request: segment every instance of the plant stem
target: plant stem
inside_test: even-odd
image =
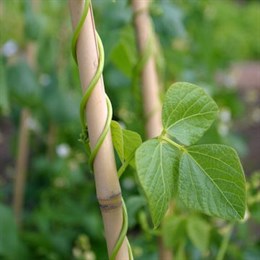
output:
[[[55,153],[55,146],[57,139],[57,129],[58,131],[56,124],[54,122],[50,122],[47,138],[47,154],[49,159],[52,160],[53,160]]]
[[[16,222],[19,226],[21,223],[21,217],[24,199],[24,192],[26,180],[27,162],[28,164],[29,139],[28,120],[30,117],[30,112],[27,108],[23,108],[21,112],[20,122],[19,137],[18,150],[16,166],[15,175],[14,185],[14,189],[13,206]]]
[[[186,151],[187,150],[183,147],[185,146],[180,145],[172,140],[166,136],[160,136],[162,137],[158,137],[165,141],[169,143],[175,147],[182,151]]]
[[[116,166],[110,129],[98,151],[94,160],[94,173],[97,196],[100,206],[104,224],[106,241],[109,255],[111,254],[121,231],[123,220],[122,199],[120,186],[117,174]],[[86,19],[82,27],[77,43],[77,48],[76,52],[83,94],[86,89],[96,72],[99,62],[99,57],[94,20],[91,5]],[[86,117],[88,124],[88,130],[91,149],[93,150],[104,128],[107,118],[108,111],[107,106],[103,78],[101,77],[92,92],[88,100],[86,108]],[[81,17],[84,8],[85,0],[69,0],[70,9],[73,28],[75,29]],[[124,237],[124,241],[115,259],[129,259],[127,244],[127,239]]]
[[[128,158],[121,166],[118,171],[118,178],[122,177],[121,176],[124,172],[127,167],[132,159],[134,158],[135,154],[136,153],[132,153]]]

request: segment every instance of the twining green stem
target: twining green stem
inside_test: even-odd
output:
[[[94,158],[95,160],[96,155],[102,144],[110,128],[110,124],[112,119],[112,106],[110,101],[108,97],[106,95],[106,101],[108,109],[108,113],[106,121],[105,126],[99,138],[98,139],[96,144],[91,153],[89,158],[89,162],[93,171]]]
[[[124,200],[122,200],[123,214],[123,221],[122,228],[120,233],[116,244],[114,248],[112,254],[111,252],[110,259],[112,260],[116,259],[116,256],[124,240],[126,232],[127,234],[128,224],[128,218],[127,211]],[[129,258],[132,259],[134,259],[130,257],[132,254],[131,250],[129,250]],[[129,242],[128,243],[128,248],[131,249]],[[127,223],[126,225],[124,224]]]
[[[177,148],[182,151],[185,152],[186,150],[184,146],[180,145],[169,138],[167,136],[163,135],[159,137],[160,139],[165,141]]]
[[[118,177],[120,178],[123,173],[129,164],[132,159],[133,159],[135,155],[135,150],[124,162],[121,166],[118,171]]]
[[[76,63],[77,64],[78,64],[77,57],[77,49],[76,47],[79,35],[85,20],[87,15],[90,3],[90,0],[86,0],[85,3],[82,15],[79,22],[78,23],[74,31],[72,39],[71,49],[74,60]]]
[[[87,150],[89,153],[89,141],[87,135],[86,107],[87,104],[92,92],[96,86],[102,74],[103,69],[104,65],[104,51],[102,42],[98,34],[96,33],[99,54],[98,63],[98,67],[96,71],[94,76],[87,87],[80,104],[80,116],[82,128],[82,137],[81,139],[85,144]],[[92,169],[93,170],[94,161],[97,154],[109,131],[112,118],[112,106],[110,100],[106,94],[107,116],[104,128],[97,141],[94,147],[91,149],[89,157],[89,162]],[[111,260],[116,259],[118,252],[121,247],[126,236],[127,231],[128,227],[128,220],[126,206],[122,197],[123,221],[120,233],[117,241],[113,249],[109,258]],[[86,0],[81,18],[74,32],[72,40],[72,54],[76,64],[78,64],[77,57],[77,43],[82,27],[87,16],[90,4],[90,0]],[[131,248],[131,246],[126,238],[128,249],[129,259],[133,259]]]

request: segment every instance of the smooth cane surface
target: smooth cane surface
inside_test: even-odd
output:
[[[87,135],[87,123],[85,114],[86,108],[89,98],[97,83],[102,74],[103,69],[104,65],[104,51],[102,42],[99,36],[96,31],[97,40],[99,55],[99,61],[97,70],[94,76],[91,81],[87,87],[80,104],[80,116],[82,128],[82,135],[81,139],[85,142],[87,148],[89,146],[89,141]],[[112,105],[107,95],[106,100],[107,105],[108,113],[105,125],[103,130],[94,147],[90,153],[89,158],[89,162],[92,169],[96,155],[98,152],[110,128],[112,117]],[[126,236],[127,231],[128,227],[128,220],[126,207],[123,199],[122,198],[123,214],[123,222],[120,234],[111,254],[109,259],[113,260],[116,259],[117,254]],[[77,58],[77,41],[79,37],[82,27],[87,16],[90,4],[90,0],[87,0],[85,3],[84,9],[80,20],[74,32],[72,42],[72,54],[75,61],[78,65]],[[133,259],[132,250],[127,239],[128,247],[129,259]]]

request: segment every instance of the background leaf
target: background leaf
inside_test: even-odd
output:
[[[177,250],[175,259],[178,260],[186,260],[187,258],[186,254],[185,253],[185,240],[183,240],[185,239],[181,240],[181,243]]]
[[[193,216],[189,218],[187,222],[187,232],[189,237],[194,245],[203,253],[205,253],[208,249],[209,242],[210,236],[210,225],[204,220],[203,219],[196,216]]]
[[[10,90],[10,98],[11,96],[18,100],[19,103],[22,104],[30,106],[34,106],[34,107],[40,103],[40,88],[36,78],[32,70],[28,65],[26,61],[21,59],[20,61],[15,64],[9,66],[6,71],[6,77],[8,86]]]
[[[187,223],[186,218],[180,215],[173,215],[175,214],[168,216],[164,219],[162,227],[162,235],[164,244],[169,248],[175,248],[179,247],[182,242],[185,238],[186,228]]]
[[[210,215],[221,217],[225,219],[242,219],[245,212],[245,180],[242,167],[237,154],[233,149],[227,146],[214,144],[216,145],[200,145],[189,147],[187,153],[183,153],[180,163],[179,172],[179,196],[188,207],[192,209],[198,210]]]
[[[163,125],[165,129],[169,135],[175,138],[182,143],[186,145],[190,145],[195,143],[202,137],[205,132],[211,125],[215,119],[218,111],[218,107],[212,98],[207,95],[204,90],[192,84],[184,82],[180,82],[172,85],[167,92],[164,100],[162,116]]]
[[[137,224],[137,214],[141,208],[145,206],[146,204],[145,200],[143,196],[133,196],[126,200],[126,204],[128,215],[128,224],[129,228],[131,228],[135,225]]]
[[[6,82],[5,74],[4,61],[2,57],[0,57],[0,110],[3,115],[5,115],[9,114],[10,110],[9,98],[7,85]]]
[[[161,142],[157,139],[153,139],[143,143],[136,151],[136,163],[137,175],[141,185],[147,198],[149,207],[151,214],[153,223],[156,228],[158,226],[166,211],[170,200],[172,197],[174,191],[177,187],[176,182],[178,167],[179,157],[180,155],[179,150],[165,142]]]
[[[133,131],[122,129],[122,128],[118,122],[112,120],[111,125],[112,139],[116,152],[117,152],[121,162],[124,163],[129,161],[129,164],[133,167],[135,167],[134,156],[134,154],[136,150],[142,143],[142,141],[140,135]]]
[[[135,45],[135,35],[132,27],[128,26],[127,26],[122,29],[122,30],[119,37],[119,40],[113,50],[112,50],[110,58],[113,64],[120,70],[128,77],[130,78],[131,77],[133,72],[132,73],[133,68],[137,62],[137,55]]]
[[[18,233],[14,217],[12,212],[9,208],[4,205],[0,203],[0,255],[0,259],[26,259],[26,253],[23,246],[20,241],[18,235]]]

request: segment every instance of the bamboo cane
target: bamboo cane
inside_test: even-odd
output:
[[[16,223],[21,226],[21,217],[23,208],[24,200],[24,192],[26,184],[26,176],[28,165],[29,143],[30,134],[29,131],[28,122],[30,118],[31,113],[29,108],[24,107],[21,111],[20,124],[19,134],[18,149],[16,164],[15,169],[14,188],[13,203],[13,207]],[[25,53],[26,58],[27,62],[32,69],[36,67],[36,55],[37,47],[35,42],[29,41],[26,46]],[[38,8],[39,1],[34,0],[32,3],[32,8],[35,12]]]
[[[146,123],[145,125],[146,135],[149,139],[160,135],[162,128],[161,116],[162,106],[160,100],[160,86],[157,72],[156,67],[155,59],[152,53],[148,58],[142,69],[141,77],[142,89],[143,106]],[[149,47],[149,40],[151,40],[152,35],[152,26],[149,14],[149,0],[132,0],[132,5],[133,11],[135,15],[134,23],[136,32],[137,42],[140,54],[143,55],[145,52],[147,47]],[[169,260],[174,259],[171,250],[167,249],[163,244],[162,237],[158,237],[159,259],[164,260]]]
[[[159,135],[162,130],[161,113],[160,90],[158,77],[154,56],[150,55],[147,61],[142,70],[141,77],[142,86],[143,106],[146,122],[145,126],[147,138],[152,138]],[[149,37],[152,37],[151,23],[148,11],[149,5],[149,0],[145,0],[141,1],[137,0],[133,0],[132,3],[133,10],[136,15],[134,21],[137,39],[137,43],[140,53],[143,54],[148,44]]]
[[[123,221],[123,216],[121,191],[117,173],[111,136],[110,130],[96,155],[94,162],[94,173],[97,197],[100,205],[105,230],[105,234],[109,256],[113,250],[120,233]],[[86,90],[86,88],[92,79],[97,69],[99,61],[99,57],[94,20],[91,5],[89,11],[80,33],[77,43],[77,59],[79,70],[83,94]],[[108,111],[106,101],[103,78],[101,77],[89,98],[86,108],[86,117],[88,124],[88,131],[92,151],[97,141],[103,130],[107,117]],[[75,29],[80,19],[83,12],[85,0],[69,0],[70,9],[73,28]],[[117,255],[116,260],[129,259],[127,244],[126,237]]]
[[[21,217],[24,199],[24,192],[26,180],[26,174],[28,161],[29,143],[29,136],[28,121],[30,117],[30,112],[27,108],[23,108],[21,114],[19,134],[18,152],[17,157],[15,173],[14,188],[13,206],[16,222],[19,225],[21,225]]]

